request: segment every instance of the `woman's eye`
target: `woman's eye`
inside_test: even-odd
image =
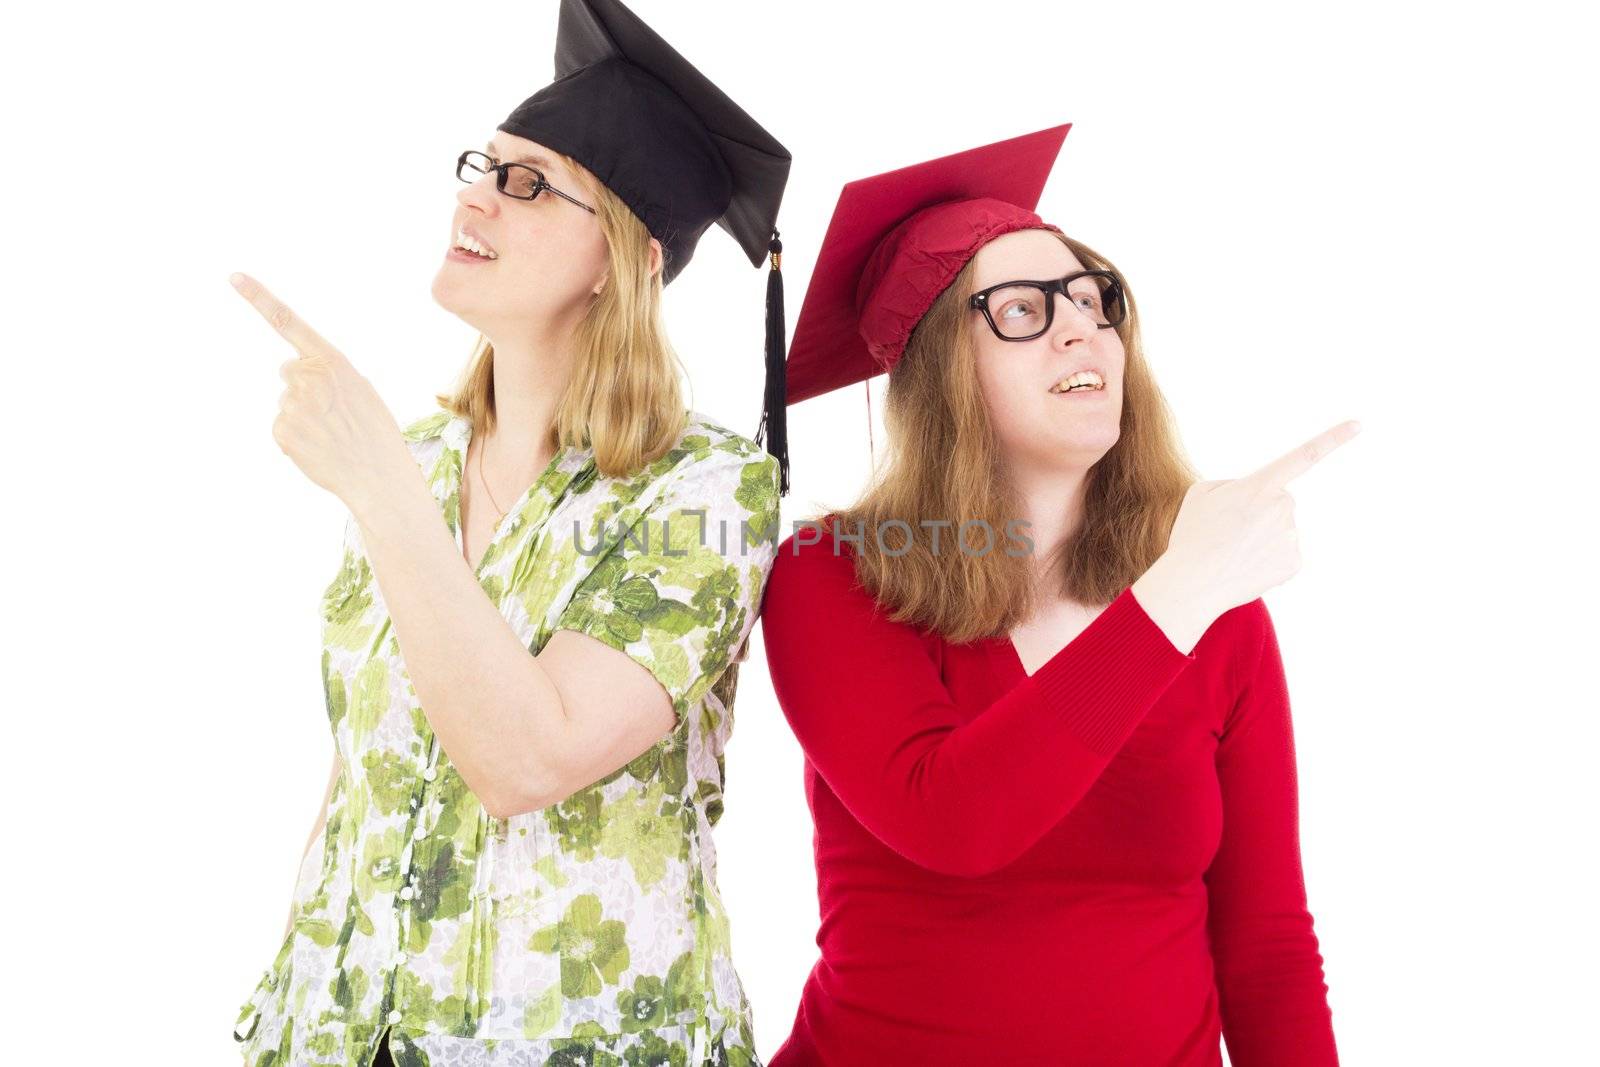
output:
[[[1031,305],[1021,301],[1014,301],[1004,306],[1001,311],[1001,316],[1012,318],[1029,316],[1034,313]]]

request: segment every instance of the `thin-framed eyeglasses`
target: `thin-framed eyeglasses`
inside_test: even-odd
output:
[[[1052,326],[1056,294],[1061,294],[1101,329],[1115,327],[1126,316],[1122,281],[1113,271],[1096,269],[1075,272],[1055,280],[1019,280],[1003,282],[974,293],[969,299],[969,307],[982,312],[991,330],[998,338],[1008,341],[1027,341],[1043,335]]]
[[[470,149],[459,156],[456,171],[457,177],[462,181],[470,184],[492,171],[496,171],[498,192],[520,200],[535,200],[541,192],[548,191],[592,213],[597,213],[595,208],[580,201],[552,186],[541,171],[522,163],[501,163],[485,153]]]

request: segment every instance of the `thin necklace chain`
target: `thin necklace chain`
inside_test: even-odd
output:
[[[480,441],[478,469],[480,482],[483,486],[491,504],[497,511],[493,526],[497,529],[506,512],[494,498],[483,473],[483,458],[486,446]]]

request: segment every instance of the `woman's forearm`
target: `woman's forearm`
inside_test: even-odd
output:
[[[1168,686],[1196,657],[1175,647],[1131,593],[1120,596],[1034,674],[1018,681],[976,714],[957,706],[920,631],[892,620],[856,581],[854,563],[821,547],[797,553],[780,552],[763,599],[763,633],[775,694],[807,758],[854,818],[883,843],[918,866],[954,877],[983,878],[1013,862],[1071,813]]]
[[[541,791],[550,754],[558,752],[567,719],[557,687],[490,600],[461,555],[419,470],[391,480],[385,495],[352,505],[369,561],[381,591],[409,677],[428,722],[454,767],[492,815],[521,811],[522,800]]]

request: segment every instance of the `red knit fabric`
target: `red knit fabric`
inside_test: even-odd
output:
[[[1322,963],[1307,906],[1299,852],[1294,748],[1288,694],[1272,621],[1260,598],[1220,616],[1188,656],[1178,650],[1126,589],[1077,637],[1029,677],[1007,637],[958,645],[889,619],[855,581],[852,548],[825,534],[813,545],[783,540],[763,598],[764,641],[777,697],[805,753],[804,784],[815,827],[820,957],[805,984],[793,1031],[767,1067],[1018,1064],[1082,1067],[1219,1067],[1223,1038],[1233,1067],[1322,1067],[1338,1063]]]

